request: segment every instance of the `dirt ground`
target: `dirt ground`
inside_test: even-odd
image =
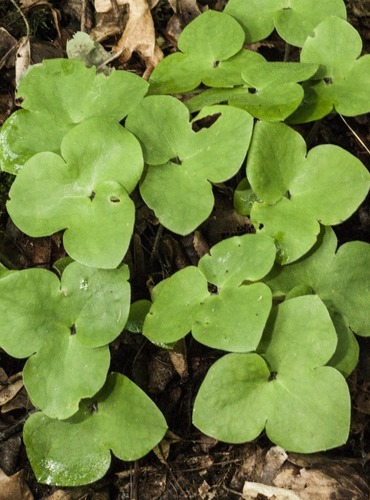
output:
[[[243,498],[360,499],[369,499],[370,444],[370,339],[360,339],[361,357],[358,367],[350,378],[353,411],[350,437],[346,445],[326,453],[311,455],[288,454],[271,444],[263,434],[255,442],[242,445],[227,445],[205,436],[191,426],[191,408],[197,390],[211,364],[220,356],[220,352],[208,350],[193,340],[188,340],[186,356],[175,360],[165,351],[158,349],[143,339],[125,332],[111,345],[112,369],[127,374],[150,394],[166,417],[171,432],[161,447],[135,463],[126,463],[114,458],[108,474],[98,482],[84,487],[60,488],[39,484],[33,475],[22,441],[22,427],[32,406],[23,387],[20,374],[25,361],[13,359],[0,350],[0,500],[42,499],[55,500],[156,499],[167,500],[191,498],[206,500]],[[222,10],[227,0],[150,0],[151,10],[135,16],[134,0],[114,1],[108,13],[97,13],[89,0],[0,0],[0,126],[19,104],[15,96],[16,80],[22,71],[18,63],[24,47],[33,64],[46,58],[65,57],[66,43],[76,31],[87,31],[108,50],[120,50],[120,55],[111,64],[147,77],[161,57],[176,50],[176,41],[184,26],[202,11],[211,8]],[[133,300],[149,297],[149,287],[188,264],[196,264],[199,257],[199,245],[212,245],[226,237],[251,231],[249,220],[234,213],[231,193],[236,184],[235,180],[215,188],[216,206],[210,218],[193,234],[181,237],[160,228],[154,214],[142,203],[138,191],[134,193],[137,215],[134,237],[126,260],[130,267]],[[8,267],[18,269],[38,266],[50,269],[54,261],[64,255],[60,235],[44,238],[33,239],[21,234],[8,218],[5,207],[11,175],[0,173],[0,261]],[[370,138],[369,115],[343,120],[338,116],[326,117],[315,129],[310,124],[298,127],[311,146],[330,142],[341,146],[356,156],[370,169]],[[370,201],[368,198],[348,221],[334,228],[340,243],[359,239],[370,243]],[[370,53],[370,0],[347,1],[349,20],[361,34],[364,45],[363,53]],[[281,59],[284,48],[273,34],[268,41],[255,47],[268,59]]]

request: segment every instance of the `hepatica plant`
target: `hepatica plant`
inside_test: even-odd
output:
[[[355,335],[369,336],[370,244],[354,241],[338,247],[332,227],[352,216],[369,192],[370,174],[359,160],[340,147],[324,143],[308,150],[304,139],[292,126],[337,112],[350,116],[368,112],[369,56],[361,56],[361,38],[347,22],[343,0],[319,2],[312,0],[230,0],[224,12],[206,11],[187,26],[179,37],[178,50],[160,62],[147,82],[130,72],[104,69],[104,74],[76,60],[50,60],[30,68],[17,90],[23,107],[11,115],[0,130],[0,166],[14,178],[6,208],[15,225],[29,236],[40,237],[63,231],[63,244],[68,257],[54,266],[60,273],[44,269],[8,270],[0,266],[0,348],[15,358],[26,359],[22,376],[34,409],[23,429],[28,457],[40,483],[71,486],[97,481],[108,470],[112,454],[123,460],[138,460],[159,443],[166,431],[166,421],[157,406],[125,373],[109,373],[110,357],[109,345],[125,329],[137,335],[142,334],[159,348],[172,349],[191,335],[194,340],[216,351],[218,359],[209,370],[194,400],[193,423],[199,430],[218,439],[237,444],[255,439],[264,429],[270,440],[290,451],[310,453],[343,445],[348,439],[350,420],[350,395],[345,379],[355,368],[360,351]],[[207,220],[215,206],[214,186],[227,182],[234,190],[235,209],[251,219],[255,232],[221,240],[195,265],[185,267],[154,286],[150,300],[140,300],[130,306],[129,270],[123,261],[134,229],[135,205],[130,196],[136,188],[165,229],[186,236]],[[301,60],[268,61],[246,45],[268,37],[274,29],[285,42],[298,48]]]

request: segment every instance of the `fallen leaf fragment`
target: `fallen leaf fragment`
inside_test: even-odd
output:
[[[4,370],[0,368],[0,407],[12,400],[20,390],[23,386],[22,372],[20,372],[8,378]]]
[[[154,68],[159,62],[163,58],[163,54],[156,41],[155,30],[150,8],[156,4],[156,0],[149,2],[146,0],[116,0],[116,8],[125,5],[128,11],[128,19],[123,33],[117,44],[113,49],[113,55],[120,58],[121,63],[127,62],[131,57],[133,52],[137,53],[145,63],[146,70],[143,76],[147,80]],[[102,14],[108,14],[112,9],[112,2],[109,0],[95,0],[94,6],[97,13]],[[98,41],[102,40],[100,35]],[[97,39],[95,33],[94,38]]]
[[[25,74],[31,62],[31,53],[30,40],[28,36],[26,36],[21,39],[19,43],[19,47],[16,54],[15,72],[16,86],[18,86],[22,78]]]
[[[156,42],[155,31],[154,25],[149,6],[146,0],[129,0],[129,18],[122,36],[115,48],[117,52],[122,51],[120,58],[122,62],[128,61],[131,57],[134,51],[138,53],[145,63],[147,68],[143,76],[144,78],[148,78],[155,67],[163,57],[163,54]]]
[[[301,500],[301,498],[293,492],[289,490],[260,483],[255,483],[247,481],[244,485],[243,490],[243,498],[248,500],[258,498],[270,499],[277,500]]]
[[[34,498],[27,484],[24,479],[24,474],[22,470],[11,476],[7,476],[0,468],[0,500],[33,500]]]

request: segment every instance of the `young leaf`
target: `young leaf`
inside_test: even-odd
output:
[[[230,89],[220,88],[207,90],[189,99],[186,104],[191,112],[198,110],[205,106],[227,101],[231,104],[245,109],[251,114],[257,118],[269,121],[280,121],[288,117],[300,104],[304,95],[302,88],[297,82],[305,80],[316,73],[318,65],[297,63],[282,63],[261,61],[255,64],[249,64],[242,72],[243,85]]]
[[[149,94],[166,94],[187,92],[199,86],[202,82],[209,86],[234,86],[242,83],[241,72],[244,67],[265,59],[254,51],[242,50],[244,42],[244,33],[239,23],[230,16],[220,12],[209,10],[199,16],[186,26],[178,39],[178,48],[182,51],[168,56],[159,63],[154,70],[149,81],[150,85]]]
[[[247,2],[244,0],[230,0],[225,8],[225,12],[234,17],[243,27],[245,31],[247,44],[261,40],[269,36],[275,27],[280,36],[288,43],[295,46],[301,47],[314,28],[328,16],[336,16],[346,19],[346,8],[343,0],[325,0],[325,2],[318,2],[315,0],[290,0],[288,3],[284,0],[250,0]]]
[[[23,435],[29,459],[38,481],[43,483],[61,486],[76,486],[90,483],[99,479],[107,472],[111,461],[111,451],[120,459],[128,461],[137,460],[146,454],[162,440],[167,428],[165,419],[157,407],[143,391],[125,376],[113,372],[108,377],[103,389],[92,399],[81,402],[79,411],[69,419],[63,421],[52,419],[40,412],[32,414],[25,423]]]
[[[362,336],[370,336],[370,316],[367,305],[370,299],[370,245],[362,242],[350,242],[343,245],[336,251],[337,239],[332,229],[324,228],[317,243],[308,254],[295,263],[283,267],[276,265],[273,270],[266,278],[266,282],[272,289],[275,295],[286,296],[294,287],[303,286],[309,287],[324,300],[332,315],[339,338],[338,347],[335,357],[330,363],[348,376],[354,368],[358,360],[358,345],[352,332]]]
[[[126,119],[126,127],[137,136],[142,145],[145,161],[148,166],[140,185],[140,192],[147,205],[152,208],[162,224],[169,229],[179,234],[188,234],[201,224],[211,213],[214,200],[210,182],[218,183],[227,180],[237,172],[243,161],[249,145],[253,124],[253,118],[243,110],[227,106],[215,106],[204,108],[190,124],[189,120],[189,112],[184,104],[171,96],[149,96]],[[207,117],[214,122],[207,128],[203,128],[197,132],[191,129],[202,119]]]
[[[307,95],[302,104],[289,119],[290,122],[299,123],[320,119],[334,109],[339,113],[348,116],[353,116],[368,113],[370,109],[368,94],[368,84],[370,77],[370,55],[360,56],[362,49],[362,43],[360,35],[351,25],[342,19],[330,17],[316,27],[312,35],[308,37],[302,49],[301,56],[301,62],[321,64],[320,69],[315,78],[324,80],[308,85],[305,90]],[[335,39],[336,43],[331,42]]]
[[[211,255],[206,255],[200,259],[198,268],[190,266],[176,273],[166,280],[155,293],[152,306],[144,322],[143,334],[156,343],[167,344],[177,341],[192,330],[193,336],[201,343],[219,349],[241,352],[255,350],[261,338],[272,304],[271,292],[268,287],[260,283],[246,285],[242,283],[256,281],[268,273],[273,264],[276,252],[273,240],[263,235],[247,234],[240,237],[232,237],[217,244],[211,250]],[[206,281],[218,287],[218,293],[209,293]]]
[[[120,121],[139,103],[147,91],[148,85],[143,79],[131,73],[123,71],[114,71],[108,76],[96,73],[95,68],[86,68],[83,62],[74,60],[61,59],[45,60],[41,65],[34,66],[21,81],[17,95],[24,98],[22,105],[23,109],[12,114],[1,129],[0,138],[0,165],[3,170],[16,175],[27,160],[37,153],[45,151],[60,153],[61,142],[66,133],[77,124],[91,117],[104,116],[112,120]]]
[[[207,281],[200,271],[195,266],[189,266],[174,274],[164,283],[154,301],[144,322],[143,333],[150,340],[157,343],[172,343],[184,337],[191,330],[195,314],[200,303],[209,295],[207,287]]]
[[[141,176],[143,165],[141,148],[136,138],[117,123],[99,118],[94,118],[85,121],[72,129],[64,138],[61,147],[61,156],[51,153],[40,153],[32,157],[16,178],[9,193],[10,200],[7,204],[8,211],[15,224],[25,233],[35,237],[44,236],[66,229],[63,240],[65,248],[72,258],[86,265],[103,268],[116,268],[122,260],[128,248],[134,224],[134,205],[129,196]]]
[[[55,274],[43,269],[33,269],[12,272],[0,278],[0,312],[3,320],[0,329],[0,346],[13,357],[20,358],[30,357],[24,368],[23,375],[25,385],[33,403],[51,417],[67,418],[77,411],[80,399],[93,396],[104,383],[110,360],[107,344],[117,337],[124,327],[129,313],[130,289],[128,282],[128,269],[125,265],[116,270],[100,270],[83,266],[74,262],[64,270],[60,283]]]
[[[229,354],[217,361],[211,368],[202,384],[195,401],[193,413],[193,423],[203,432],[217,439],[233,443],[242,443],[256,438],[265,426],[269,438],[276,444],[290,451],[310,453],[335,447],[345,443],[348,437],[350,418],[350,402],[349,391],[343,376],[336,370],[324,365],[334,353],[336,342],[336,333],[326,308],[317,296],[305,296],[286,301],[275,309],[268,323],[258,354]]]
[[[281,264],[286,264],[295,261],[307,252],[315,243],[320,230],[319,222],[324,225],[339,224],[353,213],[367,195],[370,184],[370,175],[361,162],[348,152],[334,145],[322,145],[314,148],[306,155],[306,146],[302,137],[287,125],[279,123],[258,122],[255,127],[247,162],[247,178],[257,198],[250,211],[251,219],[257,230],[274,238],[279,246]]]

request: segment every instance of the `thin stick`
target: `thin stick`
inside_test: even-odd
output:
[[[20,8],[15,1],[16,0],[10,0],[13,5],[16,9],[22,18],[26,27],[26,36],[29,37],[30,35],[30,29],[29,24],[25,16]]]
[[[339,115],[340,117],[355,137],[357,140],[367,152],[369,154],[370,154],[370,150],[359,136],[348,123],[345,119],[340,113]]]

